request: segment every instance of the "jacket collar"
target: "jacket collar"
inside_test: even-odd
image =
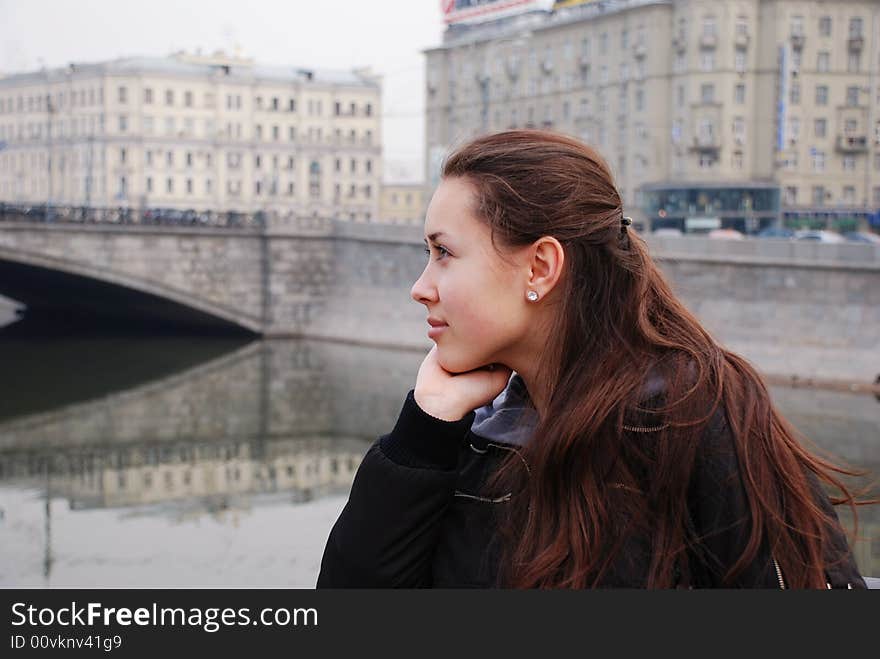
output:
[[[476,410],[471,432],[488,440],[508,444],[522,446],[527,443],[538,420],[537,413],[532,404],[522,378],[518,373],[513,372],[505,389],[490,403]]]

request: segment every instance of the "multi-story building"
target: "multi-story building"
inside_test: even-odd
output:
[[[421,183],[384,183],[381,190],[381,195],[379,215],[382,222],[422,225],[427,204],[425,185]]]
[[[240,57],[177,54],[166,58],[129,58],[0,77],[0,201],[17,203],[236,211],[270,210],[369,221],[377,217],[382,165],[381,140],[381,91],[379,78],[366,71],[326,71],[262,65]]]
[[[880,207],[880,3],[868,0],[567,0],[556,5],[492,20],[492,2],[482,2],[482,22],[451,23],[440,46],[426,51],[426,180],[435,185],[441,160],[451,147],[478,133],[516,127],[545,127],[571,134],[598,148],[613,169],[627,207],[641,221],[697,229],[722,225],[752,231],[778,220],[830,222],[833,217],[853,223],[878,220]]]

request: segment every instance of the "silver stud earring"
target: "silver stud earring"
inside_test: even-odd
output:
[[[528,291],[527,295],[527,299],[532,302],[534,302],[538,300],[539,296],[539,294],[535,291]]]

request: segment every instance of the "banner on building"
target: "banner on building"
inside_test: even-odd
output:
[[[554,0],[441,0],[441,4],[444,20],[447,25],[460,24],[470,24],[486,22],[515,15],[538,10],[549,11],[553,9]]]
[[[783,45],[779,47],[778,55],[779,69],[779,78],[777,108],[777,152],[783,152],[786,148],[786,136],[788,104],[790,64],[787,46]]]

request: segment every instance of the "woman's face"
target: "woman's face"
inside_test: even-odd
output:
[[[424,233],[429,252],[427,266],[410,291],[413,299],[426,306],[429,323],[442,325],[442,329],[431,330],[430,336],[437,346],[440,365],[449,372],[462,373],[493,363],[511,364],[529,329],[528,289],[530,272],[524,257],[526,250],[507,252],[503,260],[492,244],[488,226],[474,215],[475,195],[471,184],[460,178],[444,179],[435,191],[427,211]]]

